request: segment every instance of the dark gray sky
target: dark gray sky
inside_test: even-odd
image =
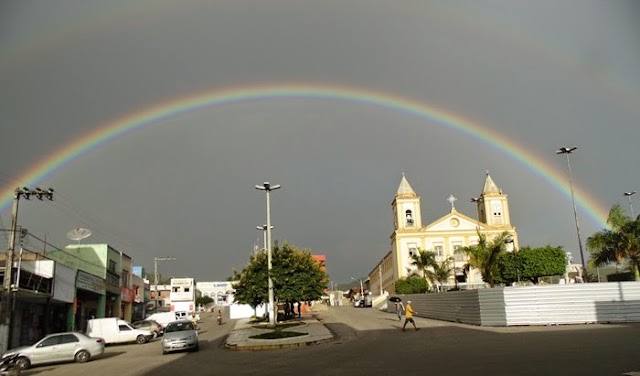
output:
[[[447,213],[449,194],[459,197],[458,211],[476,217],[468,198],[480,194],[486,169],[509,196],[512,218],[519,231],[521,245],[562,245],[579,259],[571,201],[559,187],[531,171],[547,166],[566,172],[566,160],[553,153],[559,146],[579,146],[571,161],[575,184],[604,209],[617,202],[629,207],[623,191],[640,190],[638,141],[640,137],[640,6],[635,1],[337,1],[137,1],[0,1],[0,180],[3,228],[10,227],[8,192],[18,185],[54,187],[56,202],[21,202],[19,224],[60,247],[67,244],[66,232],[76,227],[90,228],[94,234],[84,242],[109,243],[151,270],[155,256],[176,256],[175,262],[160,264],[163,275],[192,276],[200,280],[223,280],[243,265],[262,235],[255,227],[265,222],[265,196],[253,187],[267,180],[284,186],[272,194],[273,238],[326,255],[330,279],[339,282],[366,275],[388,250],[393,221],[390,204],[404,172],[422,200],[423,221],[428,223]],[[345,100],[304,97],[254,100],[199,109],[153,122],[72,160],[42,181],[24,181],[26,174],[76,140],[120,118],[201,92],[214,92],[239,87],[288,83],[351,87],[391,96],[400,96],[463,117],[503,135],[537,158],[530,167],[497,147],[423,117]],[[583,206],[578,206],[583,240],[602,226]],[[640,194],[633,198],[640,213]]]

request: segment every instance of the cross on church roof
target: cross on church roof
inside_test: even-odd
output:
[[[447,200],[451,205],[452,211],[456,211],[455,210],[454,202],[458,199],[452,195],[450,195]]]

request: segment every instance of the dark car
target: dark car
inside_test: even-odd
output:
[[[148,330],[154,333],[154,338],[161,336],[163,333],[163,327],[157,322],[153,320],[140,320],[142,321],[137,321],[131,324],[132,327],[136,329]]]

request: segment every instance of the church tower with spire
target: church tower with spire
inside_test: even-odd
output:
[[[496,184],[487,171],[482,193],[479,198],[473,200],[477,203],[478,217],[478,221],[493,227],[511,227],[510,215],[508,201],[508,195],[503,193],[501,189]]]
[[[420,197],[416,194],[403,173],[402,179],[399,186],[396,194],[392,203],[395,221],[395,230],[411,230],[420,229],[422,226],[420,204]]]

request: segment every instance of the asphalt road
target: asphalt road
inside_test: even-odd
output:
[[[233,325],[233,321],[219,327],[210,313],[202,316],[199,352],[162,355],[160,342],[156,340],[148,344],[109,346],[102,357],[84,364],[73,363],[35,367],[22,374],[27,375],[68,376],[123,375],[292,375],[298,376],[317,375],[375,375],[379,374],[430,375],[621,375],[627,372],[640,371],[640,359],[638,345],[640,338],[640,324],[616,325],[580,325],[541,327],[483,328],[419,318],[415,319],[421,330],[403,332],[395,315],[370,309],[346,307],[333,307],[317,315],[336,336],[335,341],[310,347],[252,352],[237,352],[224,349],[224,338]]]

